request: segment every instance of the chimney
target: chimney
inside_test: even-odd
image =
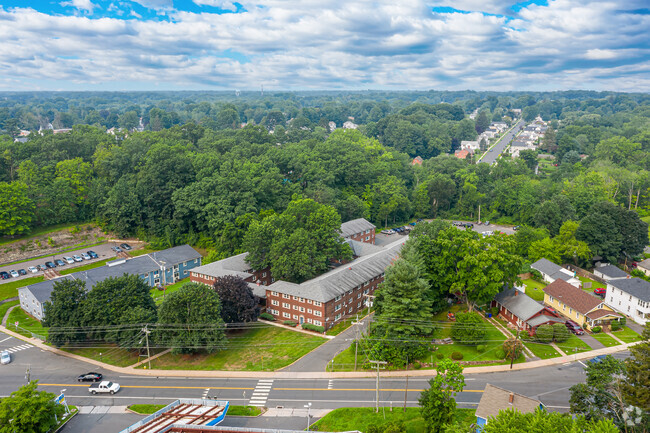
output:
[[[516,297],[518,295],[519,289],[518,291],[515,287],[515,291],[514,296]]]
[[[509,396],[509,403],[512,404],[513,404],[514,398],[514,393],[510,393]]]

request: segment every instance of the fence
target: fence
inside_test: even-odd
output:
[[[568,264],[564,266],[570,270],[576,272],[577,275],[586,278],[588,278],[601,283],[606,284],[607,282],[603,279],[590,272],[578,267],[573,265]]]

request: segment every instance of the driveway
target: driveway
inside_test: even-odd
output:
[[[583,335],[577,336],[580,339],[584,342],[589,346],[590,346],[592,350],[601,349],[605,347],[602,343],[590,335],[585,332]]]

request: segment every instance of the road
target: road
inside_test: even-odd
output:
[[[525,124],[524,120],[519,120],[514,128],[505,133],[502,139],[487,152],[478,162],[482,162],[490,164],[494,164],[499,155],[504,151],[507,146],[514,137],[519,130],[520,127]]]
[[[136,403],[167,403],[179,398],[199,398],[208,396],[231,401],[235,404],[256,404],[268,407],[301,408],[307,402],[311,402],[314,409],[328,409],[353,406],[373,406],[375,402],[375,379],[294,379],[174,378],[119,375],[72,359],[41,350],[0,332],[0,351],[11,347],[14,351],[12,364],[0,366],[0,397],[8,395],[26,382],[26,369],[30,367],[30,379],[39,381],[39,388],[58,394],[63,388],[70,404],[81,406],[124,406]],[[539,399],[552,410],[564,411],[568,409],[569,387],[584,380],[583,364],[578,361],[558,366],[545,367],[532,370],[466,375],[466,390],[457,395],[457,401],[461,407],[475,407],[478,403],[485,385],[489,383]],[[88,384],[76,382],[76,376],[89,371],[97,371],[105,375],[107,379],[119,382],[122,388],[118,394],[112,396],[90,395],[87,390]],[[404,402],[406,383],[405,378],[387,378],[380,380],[380,406],[401,406]],[[427,378],[418,377],[408,379],[407,405],[416,406],[420,392],[427,387]],[[623,352],[616,357],[628,356]]]

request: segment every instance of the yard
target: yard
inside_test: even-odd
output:
[[[351,317],[345,319],[337,324],[326,332],[326,334],[331,336],[335,336],[339,334],[350,327],[352,323],[357,320],[357,317]],[[366,308],[358,314],[359,321],[363,318],[368,314],[370,310]]]
[[[530,350],[533,354],[541,359],[548,359],[561,356],[550,344],[542,343],[531,341],[524,341],[525,346]]]
[[[641,340],[641,336],[637,333],[625,325],[621,330],[612,332],[614,335],[626,343],[636,342]]]
[[[526,287],[525,293],[534,300],[539,301],[543,301],[544,295],[543,288],[546,287],[546,284],[536,281],[532,279],[521,280]]]
[[[29,337],[33,337],[32,333],[36,334],[44,340],[47,336],[47,328],[44,328],[39,321],[25,313],[21,308],[14,308],[9,314],[7,322],[7,328],[20,334]],[[19,323],[18,329],[14,326],[15,322]]]
[[[583,289],[584,291],[593,295],[594,293],[594,289],[599,288],[606,288],[606,284],[604,284],[588,278],[580,276],[578,276],[578,277],[583,284]],[[586,288],[584,287],[584,283],[591,283],[591,287],[590,288]]]
[[[598,340],[600,342],[607,347],[610,347],[615,346],[621,344],[613,338],[608,334],[603,332],[600,333],[592,333],[591,336]]]
[[[108,259],[104,259],[84,265],[70,268],[59,271],[60,275],[65,275],[77,272],[85,271],[99,267],[104,266],[107,261],[113,260],[113,257]]]
[[[572,334],[565,342],[560,343],[556,343],[558,347],[568,355],[592,350],[590,346],[589,346],[583,341],[576,336]]]
[[[139,361],[145,359],[145,357],[139,357],[139,350],[128,350],[120,347],[114,344],[99,343],[92,347],[85,347],[81,348],[75,347],[61,347],[60,349],[70,353],[98,361],[103,362],[120,367],[126,367],[135,364]]]
[[[34,277],[30,277],[6,283],[0,284],[0,300],[8,299],[9,298],[18,296],[17,290],[22,287],[25,287],[29,285],[44,281],[44,276],[36,276]]]
[[[150,292],[156,303],[159,304],[163,302],[164,296],[171,293],[176,291],[185,284],[190,282],[190,279],[185,279],[178,282],[168,286],[164,287],[164,290],[160,290],[156,288],[152,288]]]
[[[11,301],[0,304],[0,322],[1,322],[9,308],[11,308],[11,307],[19,304],[19,300],[14,300],[16,301]]]
[[[267,326],[228,332],[228,347],[211,354],[202,353],[198,354],[173,354],[169,353],[151,361],[152,368],[163,369],[214,370],[274,371],[290,364],[327,341],[327,339],[269,325]]]

